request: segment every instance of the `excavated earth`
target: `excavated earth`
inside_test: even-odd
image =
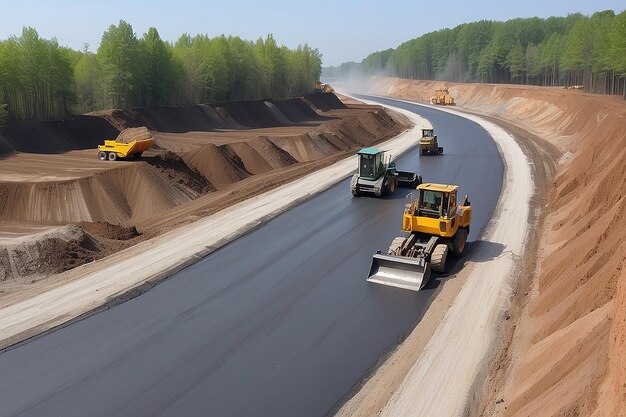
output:
[[[263,100],[180,107],[142,108],[128,110],[107,110],[59,121],[12,124],[0,131],[0,296],[24,289],[39,281],[51,279],[55,274],[103,257],[183,224],[188,223],[329,165],[363,147],[372,145],[397,135],[408,127],[403,116],[388,113],[381,107],[355,104],[345,105],[333,94],[323,93],[285,100]],[[116,138],[121,131],[145,134],[144,126],[155,139],[155,145],[139,160],[99,161],[96,148],[105,139]]]
[[[536,179],[553,170],[549,165],[554,153],[549,155],[545,149],[557,149],[556,174],[533,200],[542,203],[530,248],[508,319],[503,324],[500,336],[501,346],[495,348],[490,378],[476,383],[484,389],[477,404],[467,406],[471,415],[524,416],[623,416],[626,409],[626,218],[626,104],[623,99],[558,88],[504,85],[464,84],[380,78],[367,83],[377,88],[372,93],[416,101],[427,102],[435,88],[447,87],[461,109],[485,115],[529,133],[538,143],[522,145],[534,156]]]

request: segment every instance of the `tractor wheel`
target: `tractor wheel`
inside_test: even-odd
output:
[[[388,186],[388,195],[392,195],[395,193],[397,185],[397,181],[393,178],[392,177]]]
[[[107,160],[108,157],[106,152],[104,151],[100,151],[98,154],[98,156],[99,160],[103,161]]]
[[[459,258],[463,255],[465,250],[467,237],[468,233],[466,229],[459,228],[455,234],[452,240],[452,252],[451,252],[454,257]]]
[[[388,252],[389,255],[399,255],[396,251],[398,250],[406,239],[405,237],[398,237],[394,238],[389,247]]]
[[[108,155],[108,157],[109,161],[113,161],[117,160],[117,154],[114,152],[110,152]]]
[[[431,267],[433,271],[438,272],[444,272],[446,260],[448,252],[448,244],[437,244],[434,249],[431,255]]]

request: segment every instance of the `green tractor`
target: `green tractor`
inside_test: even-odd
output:
[[[386,195],[392,195],[398,187],[406,187],[415,189],[422,182],[420,176],[413,172],[397,171],[395,162],[391,162],[391,155],[385,155],[386,152],[374,147],[361,149],[357,154],[358,158],[358,173],[353,175],[351,180],[350,187],[353,196],[372,195],[379,197]]]

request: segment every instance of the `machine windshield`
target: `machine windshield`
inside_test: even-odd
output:
[[[420,204],[420,210],[430,213],[439,215],[441,213],[442,197],[442,192],[437,191],[423,190],[422,192]]]
[[[359,176],[366,178],[375,178],[381,163],[381,159],[379,154],[375,155],[361,154],[360,157],[360,171]]]

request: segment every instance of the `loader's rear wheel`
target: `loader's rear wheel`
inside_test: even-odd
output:
[[[99,160],[103,161],[107,160],[107,153],[104,151],[100,151],[98,154],[98,156]]]
[[[445,268],[445,264],[448,252],[448,244],[439,244],[435,246],[435,247],[431,255],[431,267],[433,271],[438,272],[444,272]]]
[[[117,154],[114,152],[110,152],[108,155],[108,159],[111,161],[113,161],[117,160]]]
[[[401,246],[405,240],[407,238],[403,237],[397,237],[395,238],[394,238],[389,247],[388,252],[389,255],[398,255],[400,254],[396,252]]]
[[[460,258],[463,254],[465,250],[467,237],[468,233],[466,229],[458,229],[452,240],[452,255],[457,258]]]

